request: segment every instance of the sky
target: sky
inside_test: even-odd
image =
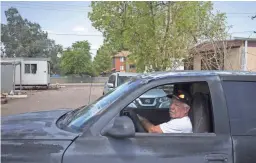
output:
[[[61,44],[65,48],[70,46],[77,41],[88,40],[91,45],[91,51],[93,58],[96,54],[96,50],[103,44],[103,39],[102,33],[97,30],[93,27],[91,22],[88,17],[88,14],[91,10],[89,1],[82,1],[70,2],[72,1],[54,2],[49,1],[41,2],[35,2],[30,1],[24,2],[12,2],[1,2],[1,23],[6,23],[6,20],[4,12],[10,7],[16,7],[23,18],[26,18],[30,21],[40,24],[43,30],[47,31],[49,35],[49,38],[55,40],[56,44]],[[248,1],[242,2],[231,2],[217,1],[213,2],[215,11],[219,11],[227,13],[227,20],[228,26],[233,26],[229,31],[233,37],[245,37],[256,38],[256,34],[252,33],[256,30],[256,19],[252,20],[250,16],[256,15],[256,2]],[[71,35],[60,35],[62,34],[73,34]]]

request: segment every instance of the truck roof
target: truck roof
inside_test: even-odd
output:
[[[133,76],[142,75],[139,73],[125,72],[116,72],[112,74],[118,74],[120,76]]]
[[[149,78],[153,79],[160,78],[164,78],[182,76],[186,77],[206,76],[213,76],[226,77],[234,79],[239,78],[239,79],[247,77],[254,78],[252,79],[256,80],[256,72],[244,71],[215,71],[203,70],[199,71],[189,70],[183,70],[179,71],[174,71],[156,72],[144,74],[141,75],[142,78]]]

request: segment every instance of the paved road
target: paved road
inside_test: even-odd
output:
[[[76,108],[83,105],[88,104],[89,97],[90,87],[86,86],[66,86],[66,87],[58,89],[59,90],[49,90],[31,91],[27,91],[28,97],[24,99],[13,99],[9,100],[7,104],[3,104],[1,107],[1,116],[2,116],[21,113],[28,112],[39,111],[50,110],[66,108]],[[103,87],[98,86],[94,86],[91,90],[91,101],[95,100],[96,99],[101,96],[103,91]]]

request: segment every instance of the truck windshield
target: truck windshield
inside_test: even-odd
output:
[[[131,91],[143,84],[143,80],[141,79],[132,79],[130,80],[119,87],[116,87],[118,88],[112,90],[89,105],[79,110],[72,116],[70,121],[68,122],[67,127],[68,127],[75,130],[80,130],[85,124],[90,119],[96,116],[101,114],[113,103],[121,97]]]

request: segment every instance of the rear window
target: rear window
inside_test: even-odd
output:
[[[233,135],[256,135],[256,82],[248,82],[228,81],[224,81],[223,83],[223,87],[226,99],[229,112],[231,128],[231,131]]]

